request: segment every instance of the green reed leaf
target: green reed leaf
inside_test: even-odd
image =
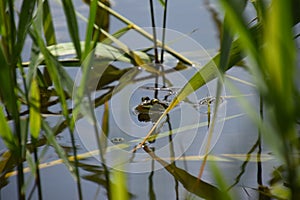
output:
[[[81,50],[79,33],[78,24],[76,16],[74,7],[72,1],[73,0],[62,0],[63,6],[64,11],[66,16],[67,24],[72,41],[76,50],[76,53],[79,59],[81,59]]]
[[[61,146],[58,143],[54,135],[54,131],[52,129],[47,123],[47,122],[43,120],[42,123],[42,128],[45,132],[46,137],[49,144],[53,147],[57,154],[62,160],[65,165],[66,165],[68,169],[72,174],[74,177],[75,175],[75,170],[73,166],[71,164],[65,152]]]
[[[14,166],[13,167],[14,159],[12,155],[12,152],[9,150],[7,150],[1,154],[0,159],[0,173],[3,174],[6,172],[11,171],[13,170]],[[6,178],[8,177],[6,173],[4,177]],[[2,182],[2,176],[0,179]]]
[[[48,0],[44,0],[43,3],[43,25],[44,33],[47,45],[47,46],[56,44],[57,43],[55,35],[55,31],[53,23],[53,19],[51,14],[51,10],[50,9]]]
[[[86,33],[85,44],[84,51],[84,55],[83,57],[85,58],[91,50],[92,50],[90,46],[93,39],[92,37],[93,37],[94,24],[96,16],[97,10],[98,4],[97,6],[97,1],[92,1],[90,4],[88,24],[87,23]],[[94,47],[94,45],[91,46]]]
[[[139,56],[135,54],[135,52],[130,49],[129,48],[128,46],[116,38],[114,36],[103,30],[101,30],[101,32],[117,45],[123,52],[130,56],[133,60],[135,65],[138,66],[143,66],[144,64],[144,63],[140,57],[139,59]]]
[[[17,147],[17,145],[13,134],[9,126],[5,116],[3,112],[3,108],[4,107],[0,106],[0,135],[8,149],[13,150]]]
[[[85,95],[90,95],[89,92],[91,92],[87,90],[88,86],[87,84],[89,79],[90,72],[93,65],[94,56],[94,52],[90,52],[92,53],[88,54],[82,63],[81,71],[82,71],[81,77],[80,84],[75,88],[73,96],[74,101],[73,110],[73,118],[71,127],[73,129],[81,108],[83,108],[82,104],[84,103],[82,102]],[[91,114],[90,109],[92,108],[86,109],[88,110],[83,109],[83,114],[87,115]],[[89,101],[87,105],[91,106],[90,103]],[[90,116],[86,116],[89,118],[90,118]]]
[[[36,0],[24,0],[22,4],[22,5],[20,13],[18,28],[17,33],[17,40],[15,50],[18,52],[14,54],[17,58],[21,52],[22,51],[26,36],[28,32],[29,26],[31,25],[33,12],[35,7]]]
[[[239,33],[239,38],[241,42],[240,45],[244,48],[242,49],[248,50],[255,60],[259,59],[258,58],[258,54],[256,46],[255,38],[256,37],[252,35],[250,29],[249,31],[248,23],[246,20],[244,14],[243,16],[243,11],[246,5],[247,0],[246,2],[245,0],[238,2],[233,1],[235,0],[220,0],[220,2],[224,9],[225,10],[229,25],[233,31]]]
[[[1,84],[0,91],[0,99],[3,103],[5,106],[7,110],[12,116],[15,120],[18,120],[19,116],[18,109],[17,98],[15,92],[15,86],[14,71],[13,71],[11,66],[7,63],[7,58],[4,57],[4,53],[0,47],[0,61],[1,65],[0,70],[0,86]]]
[[[283,2],[279,1],[275,1],[272,3],[266,18],[266,30],[264,34],[264,38],[266,43],[266,47],[264,49],[264,54],[266,62],[265,67],[266,72],[269,76],[270,82],[271,80],[270,86],[274,87],[273,93],[274,92],[278,93],[278,97],[282,97],[283,99],[287,100],[288,97],[293,98],[292,94],[294,89],[294,80],[290,77],[293,77],[295,70],[295,45],[293,36],[292,23],[291,13],[289,12],[291,4],[289,0]],[[282,105],[292,106],[291,102],[287,103]],[[285,108],[291,111],[292,108]]]
[[[46,65],[52,80],[54,84],[55,89],[59,97],[60,103],[61,103],[62,111],[63,115],[68,119],[68,108],[66,100],[66,95],[64,89],[65,88],[66,88],[70,96],[72,93],[73,85],[69,80],[68,76],[69,77],[60,64],[56,59],[49,51],[43,41],[41,33],[42,17],[42,7],[40,6],[38,10],[38,14],[36,20],[33,24],[33,34],[35,39],[36,37],[36,41],[44,57]]]
[[[125,200],[129,199],[129,197],[126,185],[127,185],[126,181],[126,177],[124,172],[122,171],[117,170],[113,170],[111,174],[113,182],[111,190],[111,194],[112,200],[121,200],[119,199]]]
[[[40,93],[38,83],[36,79],[33,79],[32,81],[30,90],[29,95],[29,100],[30,108],[29,113],[30,131],[33,138],[37,139],[39,135],[41,127],[41,122],[40,103]]]
[[[100,146],[102,149],[101,151],[103,155],[101,156],[104,156],[107,148],[107,139],[109,135],[109,106],[107,101],[104,105],[104,111],[102,119],[102,123],[101,130],[102,130],[100,138],[99,137],[100,142]]]
[[[111,35],[113,36],[113,37],[118,39],[122,36],[126,34],[130,29],[131,31],[131,27],[129,26],[130,25],[126,26],[120,29]],[[108,45],[112,43],[113,41],[111,39],[107,38],[105,39],[100,43],[105,44],[107,44]]]

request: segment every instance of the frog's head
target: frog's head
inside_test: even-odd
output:
[[[157,99],[152,99],[151,101],[151,105],[157,104],[161,102]]]
[[[147,95],[146,97],[142,97],[141,100],[143,102],[151,101],[150,100],[150,99]]]

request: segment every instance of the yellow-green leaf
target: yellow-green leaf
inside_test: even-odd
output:
[[[9,126],[5,116],[3,112],[3,110],[1,106],[0,108],[0,135],[3,140],[5,144],[9,149],[13,149],[15,147],[15,143],[13,134]]]
[[[40,96],[38,84],[36,79],[33,79],[29,95],[30,107],[30,113],[29,117],[30,121],[30,130],[31,134],[34,138],[38,138],[39,132],[40,132],[41,124],[40,104]]]

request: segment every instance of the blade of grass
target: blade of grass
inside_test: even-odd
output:
[[[129,198],[128,191],[126,186],[127,186],[126,180],[127,180],[124,172],[122,171],[117,170],[113,170],[112,174],[111,175],[114,182],[115,183],[111,184],[112,186],[111,195],[111,199],[114,200],[120,200],[120,199],[124,200],[128,200]]]
[[[138,57],[140,56],[138,56],[130,49],[129,49],[127,45],[126,45],[122,42],[108,33],[104,30],[101,30],[102,33],[117,45],[118,45],[120,49],[121,49],[127,54],[130,56],[131,56],[135,63],[133,63],[137,66],[143,66],[144,64],[144,62]]]
[[[16,71],[15,69],[18,62],[20,50],[15,48],[16,36],[16,30],[14,12],[14,1],[2,1],[1,9],[2,22],[6,22],[1,26],[2,33],[4,33],[4,37],[1,37],[1,41],[2,43],[0,53],[0,59],[2,66],[0,70],[1,78],[1,90],[0,88],[1,97],[7,110],[8,116],[12,118],[13,122],[14,129],[14,133],[17,138],[17,148],[13,149],[14,153],[16,153],[16,160],[18,172],[18,191],[19,199],[25,199],[24,182],[23,165],[24,151],[24,147],[26,142],[24,137],[22,137],[21,130],[21,126],[19,112],[19,108],[17,94]]]
[[[212,149],[216,142],[212,145],[212,139],[214,132],[214,127],[216,122],[216,118],[218,113],[220,98],[223,83],[224,75],[227,69],[230,56],[231,44],[232,46],[233,38],[229,31],[229,27],[227,23],[227,15],[226,13],[223,25],[223,29],[221,38],[221,42],[220,59],[218,64],[220,71],[220,75],[218,78],[217,88],[216,93],[216,101],[215,105],[216,105],[214,110],[212,122],[209,128],[208,134],[205,138],[203,143],[205,145],[204,149],[204,159],[201,165],[200,170],[198,175],[198,179],[200,180],[204,171],[204,170],[206,163],[207,158],[209,153]],[[221,133],[220,131],[219,133],[215,138],[219,139],[219,137]],[[202,145],[200,149],[201,152],[201,150],[203,145]]]
[[[10,22],[9,15],[7,15],[7,0],[2,0],[4,1],[0,1],[0,24],[1,42],[1,46],[3,53],[4,54],[6,58],[10,55],[11,49],[12,48],[8,45],[11,43],[10,40],[9,23]]]
[[[32,82],[30,91],[29,92],[29,99],[30,109],[29,113],[30,131],[33,138],[37,139],[39,135],[41,127],[41,122],[40,105],[40,93],[38,84],[36,79],[34,78]]]
[[[32,21],[33,13],[35,6],[36,0],[24,0],[22,3],[21,11],[20,12],[18,28],[17,33],[17,38],[16,45],[15,47],[16,51],[14,55],[15,57],[19,57],[19,56],[21,52],[22,51],[26,36],[27,36],[29,27]]]
[[[81,185],[78,167],[77,154],[74,137],[72,126],[70,126],[71,119],[69,115],[68,106],[64,89],[61,78],[62,67],[55,58],[49,51],[46,47],[43,40],[41,35],[42,19],[42,4],[39,4],[39,6],[36,20],[33,23],[33,33],[39,47],[41,51],[44,56],[46,65],[52,80],[53,80],[54,86],[55,89],[58,95],[62,111],[63,116],[66,118],[66,122],[68,126],[70,134],[71,141],[72,143],[72,147],[75,159],[75,166],[74,170],[75,174],[75,178],[77,186],[78,198],[82,200],[82,194]],[[78,42],[80,45],[79,41]]]
[[[91,50],[91,47],[90,47],[93,35],[94,26],[97,10],[98,5],[96,0],[95,0],[90,3],[90,9],[88,22],[86,30],[85,46],[84,49],[83,58],[84,58],[88,55]],[[92,47],[94,46],[93,44]]]
[[[250,55],[252,55],[253,59],[257,61],[258,61],[259,56],[257,50],[255,39],[255,38],[251,33],[248,28],[248,24],[245,19],[245,18],[242,13],[247,2],[247,1],[244,0],[238,3],[235,3],[234,0],[219,0],[226,13],[227,19],[232,31],[239,33],[239,37],[241,41],[241,46],[245,49],[249,51]]]
[[[79,33],[78,24],[76,16],[74,7],[72,1],[73,0],[62,0],[63,6],[64,11],[66,16],[67,24],[72,41],[76,50],[77,56],[80,60],[81,58],[81,50]]]
[[[275,111],[271,114],[273,119],[271,122],[282,142],[282,149],[279,150],[286,166],[287,170],[291,193],[291,199],[296,199],[300,198],[300,187],[299,180],[300,174],[297,168],[299,168],[299,160],[290,155],[295,152],[299,152],[299,144],[295,122],[297,120],[295,111],[296,109],[297,103],[295,103],[295,93],[296,89],[294,76],[295,72],[296,54],[295,44],[293,36],[293,32],[291,10],[292,1],[287,0],[283,2],[273,0],[271,6],[266,15],[266,22],[264,35],[265,45],[263,51],[264,64],[261,69],[265,71],[269,78],[265,81],[269,90],[264,92],[264,98],[268,104]]]
[[[93,37],[95,41],[103,42],[106,38],[102,33],[98,31],[101,29],[103,29],[108,32],[109,30],[109,24],[110,20],[109,17],[109,13],[105,10],[97,5],[97,3],[98,1],[104,4],[109,7],[110,7],[110,1],[108,0],[98,0],[95,2],[93,0],[91,4],[91,0],[82,0],[90,6],[95,3],[96,4],[96,15],[93,32]]]
[[[101,32],[107,37],[119,46],[126,54],[130,56],[134,63],[132,63],[136,66],[141,67],[148,71],[153,73],[160,74],[160,71],[149,65],[142,60],[139,56],[139,55],[134,52],[136,51],[133,51],[127,46],[122,42],[116,38],[112,36],[112,35],[101,29]]]
[[[43,3],[43,28],[45,37],[47,44],[47,46],[56,44],[57,43],[56,40],[55,31],[52,18],[51,11],[50,9],[48,0],[44,0]]]
[[[75,126],[75,123],[80,113],[80,111],[83,107],[81,106],[82,102],[83,99],[85,95],[90,95],[87,90],[88,85],[87,84],[90,77],[89,75],[90,73],[91,68],[94,64],[93,65],[94,57],[94,53],[92,52],[89,54],[88,54],[84,61],[82,63],[82,73],[80,82],[79,86],[74,89],[73,97],[74,101],[73,110],[73,119],[71,122],[71,129],[73,130]],[[82,113],[86,113],[84,110]],[[90,113],[92,112],[87,112]],[[91,116],[86,116],[89,117]]]
[[[14,136],[13,133],[10,128],[8,124],[5,116],[3,112],[3,108],[1,105],[0,110],[0,135],[4,142],[7,148],[13,151],[17,148],[17,144]]]
[[[102,121],[102,125],[101,127],[102,131],[101,135],[99,139],[100,144],[100,148],[102,148],[102,153],[105,154],[107,147],[107,139],[109,135],[109,105],[107,101],[104,105],[104,111]]]
[[[65,152],[59,144],[58,144],[51,128],[47,123],[46,121],[42,121],[42,128],[45,132],[45,136],[47,137],[47,141],[48,141],[51,146],[52,144],[52,146],[58,155],[60,159],[61,158],[63,162],[74,177],[76,177],[75,169],[74,168],[69,161],[69,160]]]
[[[8,13],[6,21],[7,20],[9,20],[8,26],[7,28],[9,40],[8,41],[9,50],[9,54],[6,55],[10,56],[6,58],[10,60],[10,63],[16,63],[16,57],[13,56],[16,50],[15,48],[14,50],[16,38],[16,30],[14,10],[14,2],[12,1],[4,1],[7,2],[8,8],[8,10],[4,10],[6,11],[3,13]]]
[[[118,39],[125,34],[130,30],[131,30],[131,27],[130,26],[126,26],[120,29],[111,35],[113,36],[113,37]],[[107,38],[100,43],[105,44],[107,44],[108,45],[112,43],[113,42],[109,39]]]

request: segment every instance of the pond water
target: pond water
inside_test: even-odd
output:
[[[167,44],[193,61],[196,65],[186,70],[181,71],[173,70],[178,61],[168,54],[165,55],[164,70],[171,72],[159,78],[158,88],[154,86],[155,78],[143,78],[152,75],[140,67],[135,73],[139,74],[134,78],[141,80],[128,85],[116,92],[108,103],[109,119],[109,131],[106,139],[107,147],[104,157],[99,158],[93,123],[87,118],[82,119],[77,122],[76,142],[78,153],[82,157],[80,164],[81,185],[84,199],[107,199],[107,174],[112,173],[113,169],[123,170],[126,176],[127,188],[131,199],[198,199],[197,192],[191,193],[186,183],[171,172],[180,173],[184,170],[189,174],[185,176],[187,182],[198,176],[208,140],[208,124],[212,119],[212,114],[215,108],[215,101],[216,81],[213,81],[196,91],[181,103],[164,118],[156,130],[157,138],[146,145],[163,161],[153,160],[150,153],[140,148],[134,155],[132,151],[147,134],[161,113],[187,81],[197,70],[197,68],[206,63],[219,47],[218,34],[210,13],[203,1],[193,0],[185,1],[175,0],[169,2]],[[271,174],[277,162],[271,155],[266,146],[262,144],[261,162],[257,162],[257,150],[258,131],[239,103],[240,98],[246,99],[259,113],[259,98],[255,88],[251,83],[251,76],[242,68],[229,69],[226,81],[230,82],[241,91],[240,96],[232,92],[231,88],[224,84],[221,96],[215,129],[209,149],[210,155],[201,178],[202,184],[216,187],[215,175],[212,171],[212,164],[216,164],[228,186],[234,185],[233,189],[236,193],[236,199],[258,199],[258,182],[267,185],[271,178]],[[61,163],[58,156],[52,147],[44,145],[39,147],[39,152],[42,158],[41,163],[45,163],[41,171],[43,195],[44,199],[77,199],[77,191],[74,179],[66,166]],[[151,27],[148,1],[134,0],[120,1],[114,0],[111,7],[141,27]],[[57,38],[59,42],[69,42],[61,6],[55,2],[51,2],[54,19],[57,31]],[[7,179],[7,183],[0,191],[0,199],[17,199],[17,191],[16,176],[13,172]],[[140,49],[151,46],[151,42],[141,39],[133,32],[126,35],[120,39],[132,49]],[[67,131],[63,131],[56,137],[60,144],[68,154],[72,155],[71,140]],[[104,106],[95,107],[95,113],[100,129],[104,114]],[[77,10],[86,17],[88,14],[88,7],[80,1],[74,1]],[[155,11],[158,28],[162,23],[162,9],[156,1]],[[118,30],[122,24],[115,19],[111,18],[110,27],[111,32]],[[28,195],[33,187],[33,178],[28,171],[25,178],[30,182],[27,189]],[[79,76],[77,68],[70,68],[69,72],[75,79]],[[84,38],[85,22],[80,20],[81,38]],[[54,124],[59,120],[60,116],[49,116],[49,122]],[[175,159],[170,171],[164,167],[164,162],[169,163]],[[133,72],[129,71],[122,78],[126,81]],[[34,190],[31,199],[38,199]],[[1,140],[0,147],[4,152],[4,145]],[[161,29],[157,29],[157,33],[161,36]],[[150,34],[152,29],[145,28]],[[101,91],[92,95],[101,95]],[[124,69],[128,66],[119,65]],[[24,58],[28,57],[25,51]]]

